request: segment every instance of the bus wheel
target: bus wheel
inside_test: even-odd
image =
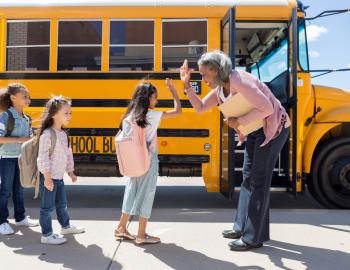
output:
[[[350,138],[338,138],[328,142],[315,154],[317,155],[313,164],[311,180],[308,184],[310,184],[310,192],[320,203],[329,208],[343,208],[350,209]]]

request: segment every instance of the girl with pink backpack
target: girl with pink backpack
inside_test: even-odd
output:
[[[174,109],[165,112],[153,110],[157,103],[158,92],[154,85],[150,83],[141,83],[137,86],[126,112],[121,121],[121,131],[116,138],[116,144],[118,161],[121,172],[126,176],[130,176],[127,184],[125,188],[121,217],[117,229],[115,229],[115,236],[117,240],[135,240],[136,244],[140,245],[145,244],[155,244],[160,242],[160,237],[151,236],[146,233],[147,222],[151,214],[155,194],[158,171],[158,161],[157,130],[162,119],[174,117],[182,113],[180,101],[172,80],[166,78],[166,84],[174,99]],[[137,236],[130,234],[126,227],[130,215],[139,215],[139,226]],[[134,169],[130,164],[134,154]],[[129,138],[129,142],[123,145],[124,138]],[[144,144],[147,150],[146,154],[143,153]]]

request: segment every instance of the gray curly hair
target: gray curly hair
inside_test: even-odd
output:
[[[198,66],[203,66],[207,67],[212,70],[216,70],[217,72],[217,82],[219,85],[223,85],[223,83],[228,81],[232,70],[232,63],[230,58],[223,52],[219,50],[215,50],[210,52],[204,53],[198,61]]]

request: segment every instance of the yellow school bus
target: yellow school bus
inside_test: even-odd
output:
[[[173,106],[171,96],[165,88],[165,78],[172,78],[177,86],[183,108],[183,114],[178,118],[164,121],[158,131],[160,168],[159,173],[164,176],[203,176],[207,191],[229,194],[241,183],[244,146],[237,147],[234,131],[223,125],[222,116],[216,108],[201,115],[195,113],[181,87],[178,70],[184,59],[188,59],[190,66],[195,69],[191,82],[200,97],[204,97],[210,89],[202,83],[196,62],[204,52],[220,48],[230,56],[235,67],[249,71],[266,83],[288,111],[292,120],[290,138],[281,153],[274,172],[273,187],[299,193],[307,187],[318,201],[330,208],[350,208],[350,94],[338,89],[312,85],[308,59],[304,12],[295,0],[267,0],[263,1],[213,0],[161,1],[153,0],[60,0],[1,0],[0,5],[0,87],[6,86],[9,82],[22,82],[31,91],[32,103],[28,111],[36,127],[46,100],[52,94],[61,94],[73,99],[73,116],[69,129],[71,145],[75,154],[76,172],[83,176],[108,176],[119,175],[116,163],[114,140],[121,116],[125,111],[135,86],[143,79],[150,81],[159,89],[159,109],[165,109]]]

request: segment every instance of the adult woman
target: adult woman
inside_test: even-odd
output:
[[[249,73],[244,71],[232,70],[232,64],[230,58],[221,51],[214,51],[203,54],[198,62],[199,70],[203,80],[212,90],[201,100],[194,92],[189,83],[191,71],[188,67],[186,59],[180,70],[181,79],[185,90],[192,105],[197,112],[204,112],[224,102],[232,95],[240,92],[255,108],[245,115],[237,118],[231,117],[225,120],[228,126],[235,129],[241,142],[246,141],[245,146],[243,173],[243,181],[241,187],[237,212],[232,230],[223,230],[223,237],[239,240],[229,242],[230,250],[241,251],[262,246],[264,241],[269,241],[269,210],[270,188],[273,170],[280,152],[288,137],[290,122],[288,115],[280,103],[274,96],[267,86]],[[238,127],[260,119],[264,122],[263,128],[251,133],[246,137],[240,133]]]

